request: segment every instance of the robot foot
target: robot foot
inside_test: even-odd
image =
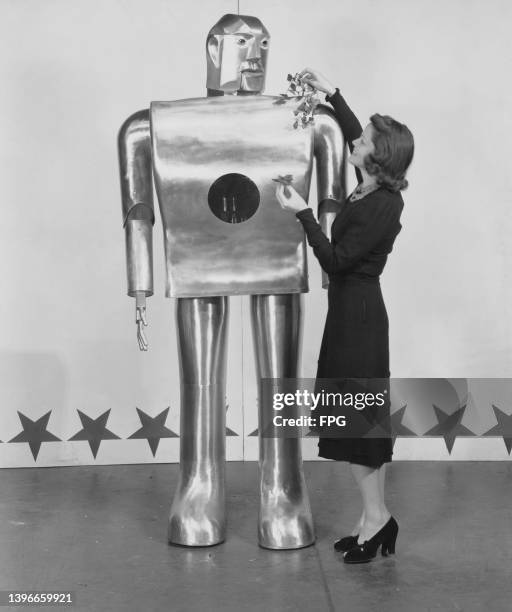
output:
[[[279,550],[304,548],[315,543],[315,536],[312,516],[307,496],[300,498],[291,498],[283,491],[264,496],[261,501],[258,528],[258,541],[260,546],[264,548]]]
[[[226,527],[225,505],[223,496],[206,494],[207,488],[202,491],[190,489],[183,491],[178,490],[175,495],[170,513],[168,525],[168,543],[173,544],[193,547],[206,546],[212,546],[225,541]]]

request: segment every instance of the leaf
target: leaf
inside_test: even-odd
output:
[[[289,185],[293,182],[293,175],[288,174],[284,176],[280,175],[276,178],[271,179],[276,182],[280,183],[286,186]]]

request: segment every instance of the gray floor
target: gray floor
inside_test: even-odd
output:
[[[317,545],[297,551],[268,551],[256,545],[257,489],[257,463],[228,462],[228,538],[224,544],[209,548],[189,549],[167,545],[165,537],[168,508],[177,478],[177,465],[149,465],[18,469],[0,470],[1,495],[0,550],[0,590],[75,590],[77,602],[73,610],[237,611],[241,610],[314,611],[479,611],[499,612],[512,610],[512,462],[401,462],[393,462],[388,474],[388,505],[400,524],[396,556],[385,559],[379,556],[369,564],[348,566],[332,548],[332,540],[351,529],[359,510],[358,494],[350,478],[347,464],[332,462],[305,462],[317,533]]]

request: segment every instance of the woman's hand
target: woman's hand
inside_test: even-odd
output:
[[[323,92],[330,96],[337,90],[328,79],[315,69],[311,68],[304,68],[299,74],[302,81],[312,86],[318,90]]]
[[[276,189],[276,197],[283,209],[296,213],[308,208],[308,204],[291,185],[286,185],[279,183]]]

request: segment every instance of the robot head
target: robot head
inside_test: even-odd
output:
[[[207,88],[211,90],[223,91],[224,93],[245,92],[260,93],[264,90],[266,65],[270,38],[269,33],[258,18],[244,15],[226,14],[214,25],[208,34],[206,45],[207,65]]]

